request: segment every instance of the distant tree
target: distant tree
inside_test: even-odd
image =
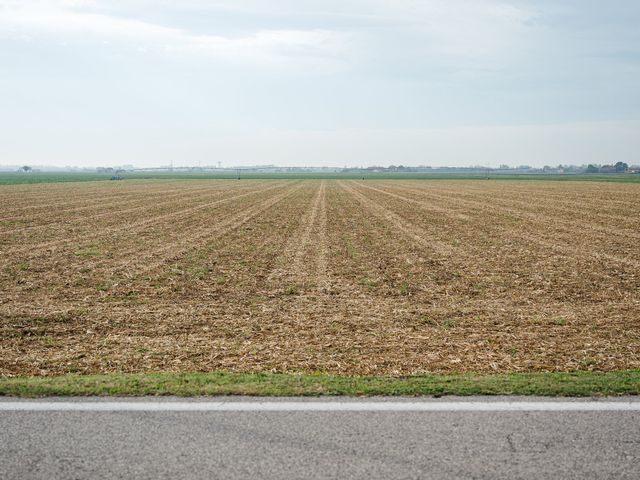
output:
[[[586,170],[586,173],[599,173],[599,169],[596,165],[590,164],[589,164]]]
[[[615,171],[619,173],[623,173],[627,171],[629,167],[628,164],[620,161],[614,165],[615,169]]]
[[[32,167],[25,165],[26,166],[22,166],[21,169],[22,170],[26,173],[28,173],[32,171]]]

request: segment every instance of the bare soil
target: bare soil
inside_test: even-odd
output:
[[[161,181],[157,180],[0,186],[0,375],[54,375],[72,372],[87,373],[164,371],[307,372],[399,375],[424,373],[613,370],[640,368],[640,185],[576,182],[451,180],[420,181],[254,180]]]

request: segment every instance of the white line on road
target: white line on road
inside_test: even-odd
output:
[[[457,401],[269,401],[220,401],[216,402],[204,401],[108,401],[27,401],[0,401],[0,411],[68,411],[107,412],[132,411],[155,412],[497,412],[507,412],[540,411],[551,412],[608,411],[640,411],[640,401]]]

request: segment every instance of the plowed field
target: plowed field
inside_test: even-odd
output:
[[[0,186],[0,375],[168,371],[318,371],[345,374],[413,374],[429,372],[482,372],[608,370],[640,368],[640,185],[569,182],[468,181],[196,180],[101,182]]]

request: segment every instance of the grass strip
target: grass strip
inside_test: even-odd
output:
[[[193,396],[226,395],[271,396],[366,396],[387,395],[391,396],[450,395],[526,395],[553,396],[593,396],[640,395],[640,369],[614,372],[522,373],[482,375],[476,374],[432,375],[400,377],[369,376],[365,377],[353,377],[322,374],[232,373],[222,372],[200,373],[155,373],[87,375],[72,374],[52,377],[0,377],[0,395],[26,397],[53,396],[135,396],[158,395]]]
[[[350,179],[383,180],[473,180],[507,180],[580,181],[634,183],[640,183],[640,175],[634,174],[508,174],[492,172],[488,175],[482,172],[458,173],[395,172],[383,173],[371,173],[345,172],[341,173],[305,172],[280,173],[258,172],[242,172],[240,178],[245,179],[270,179],[274,180],[293,179],[337,179],[346,180]],[[100,181],[108,181],[114,174],[92,173],[54,172],[37,172],[28,174],[15,172],[0,172],[0,185],[8,185],[71,182]],[[236,179],[238,175],[234,172],[187,173],[183,172],[124,172],[123,176],[124,180],[179,180]]]

